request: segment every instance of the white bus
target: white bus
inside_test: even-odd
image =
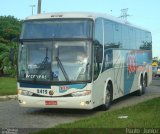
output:
[[[116,99],[136,91],[139,96],[145,93],[145,88],[150,84],[152,77],[152,67],[151,63],[152,57],[152,39],[151,34],[149,31],[108,15],[92,13],[69,12],[67,13],[55,13],[41,14],[29,17],[24,21],[20,39],[18,66],[18,98],[20,106],[25,107],[50,108],[92,109],[99,106],[104,110],[107,110],[110,106],[111,102]]]

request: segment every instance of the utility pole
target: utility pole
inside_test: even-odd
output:
[[[121,14],[120,18],[126,21],[127,21],[127,17],[131,15],[127,14],[128,10],[128,8],[124,8],[126,9],[121,9]]]
[[[43,1],[39,0],[38,0],[37,13],[38,14],[42,13],[41,12],[41,2]]]
[[[32,10],[32,16],[34,12],[34,9],[35,5],[30,5],[30,6]]]

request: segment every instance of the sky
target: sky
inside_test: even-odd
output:
[[[159,57],[160,59],[160,5],[160,0],[42,0],[42,13],[55,12],[61,12],[78,11],[85,12],[85,11],[89,12],[104,13],[112,15],[118,18],[121,14],[121,9],[128,8],[128,14],[130,15],[127,19],[130,23],[143,27],[150,30],[152,34],[153,56],[154,57]],[[1,0],[0,9],[0,16],[9,15],[11,15],[19,19],[24,19],[28,16],[32,15],[32,10],[31,5],[36,5],[33,9],[34,14],[38,13],[37,12],[37,6],[38,0]]]

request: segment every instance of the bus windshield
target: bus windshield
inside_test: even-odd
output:
[[[22,28],[21,39],[32,39],[49,38],[91,38],[92,36],[92,21],[88,19],[55,19],[53,20],[39,20],[25,21]]]
[[[19,54],[19,60],[18,64],[19,68],[19,80],[36,81],[60,82],[73,81],[86,81],[91,80],[91,61],[90,57],[91,45],[90,41],[49,41],[45,40],[43,41],[36,41],[24,42],[20,45]]]

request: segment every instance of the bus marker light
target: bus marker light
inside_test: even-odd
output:
[[[57,101],[45,101],[45,105],[57,105]]]
[[[84,102],[88,105],[90,102],[88,101]]]

